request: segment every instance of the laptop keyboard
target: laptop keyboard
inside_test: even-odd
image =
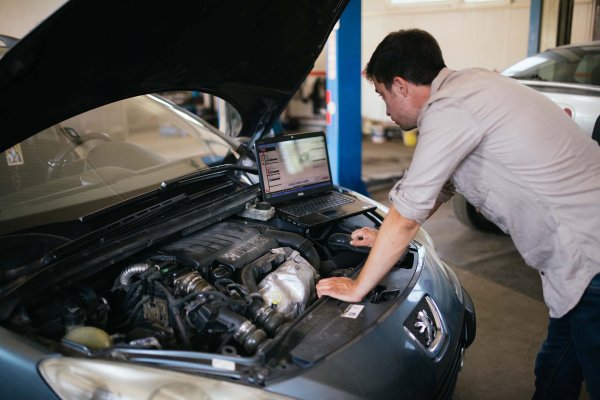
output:
[[[300,217],[319,212],[330,208],[339,206],[350,203],[354,201],[352,198],[345,196],[332,194],[328,196],[311,199],[308,199],[300,201],[296,201],[293,203],[278,208],[296,217]]]

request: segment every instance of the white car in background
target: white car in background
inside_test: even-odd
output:
[[[504,70],[502,74],[516,79],[528,86],[543,93],[562,107],[577,123],[584,131],[593,137],[596,141],[600,141],[600,124],[594,129],[600,114],[600,41],[579,45],[567,45],[550,49],[522,60]]]
[[[13,46],[17,43],[18,39],[15,38],[7,35],[0,34],[0,58],[7,52],[9,48]]]

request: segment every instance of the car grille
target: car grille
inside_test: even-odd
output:
[[[444,340],[446,336],[446,330],[442,319],[438,309],[433,300],[428,296],[424,296],[415,308],[404,322],[404,327],[413,339],[417,341],[421,346],[430,356],[434,357],[442,346]]]

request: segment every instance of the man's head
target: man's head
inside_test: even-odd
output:
[[[377,93],[381,96],[386,105],[386,114],[398,125],[404,130],[410,130],[415,128],[422,108],[429,98],[431,83],[445,65],[440,48],[436,41],[429,33],[419,30],[403,30],[389,34],[378,46],[372,56],[365,70],[366,77],[373,82]]]
[[[383,83],[389,90],[394,77],[398,76],[416,85],[429,85],[445,65],[440,47],[434,37],[427,32],[416,29],[402,30],[388,34],[377,47],[365,69],[366,79]]]

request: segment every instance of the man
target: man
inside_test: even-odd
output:
[[[548,335],[536,360],[536,399],[549,398],[578,399],[583,378],[593,399],[600,399],[600,147],[580,131],[576,124],[556,105],[544,96],[512,79],[481,69],[454,71],[446,68],[439,45],[431,35],[421,30],[405,30],[389,34],[377,47],[365,69],[366,75],[386,104],[387,115],[404,130],[419,128],[419,138],[409,170],[390,192],[391,209],[378,231],[363,228],[353,232],[353,246],[373,245],[370,255],[357,278],[330,278],[321,280],[317,286],[317,293],[350,302],[359,302],[394,265],[423,223],[452,193],[452,185],[489,219],[512,236],[514,243],[526,262],[540,273],[546,303],[550,312]]]

